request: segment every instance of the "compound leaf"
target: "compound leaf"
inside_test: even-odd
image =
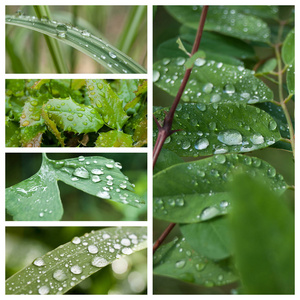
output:
[[[31,264],[12,276],[6,280],[6,294],[28,294],[38,294],[43,295],[52,294],[63,294],[76,285],[102,268],[110,264],[115,260],[123,256],[132,254],[147,247],[147,232],[146,227],[124,227],[113,228],[113,227],[90,232],[80,237],[74,237],[72,241],[60,246],[41,257],[36,258]]]
[[[231,204],[231,195],[229,192],[228,182],[236,171],[241,168],[245,173],[249,173],[252,176],[262,176],[264,180],[271,190],[281,193],[288,187],[282,176],[276,172],[275,168],[259,158],[252,158],[248,156],[236,154],[221,154],[215,156],[196,161],[177,164],[161,171],[154,175],[153,180],[153,187],[154,199],[153,206],[155,218],[162,219],[170,222],[183,223],[193,223],[208,220],[220,215],[226,214],[230,208]]]
[[[193,157],[231,152],[247,152],[267,147],[273,144],[280,139],[280,134],[276,124],[272,117],[260,109],[251,106],[228,103],[219,104],[185,103],[178,105],[172,126],[172,130],[180,130],[171,135],[166,141],[164,145],[165,148],[173,151],[180,156],[195,156]],[[154,113],[158,120],[163,120],[165,113],[170,108],[166,108]],[[157,136],[158,130],[154,130],[154,140]]]
[[[208,287],[224,285],[238,280],[237,276],[231,263],[227,260],[225,260],[218,262],[211,260],[199,252],[196,252],[184,238],[181,238],[167,244],[159,247],[155,253],[154,258],[154,267],[153,272],[157,275],[161,275],[170,277]]]
[[[269,101],[273,100],[273,93],[264,83],[254,76],[253,72],[241,66],[235,66],[198,58],[195,62],[190,78],[183,93],[182,100],[188,102],[214,103],[227,102],[247,103],[250,104]],[[176,58],[166,58],[154,64],[153,79],[156,85],[171,95],[175,97],[180,86],[185,70],[184,65],[187,60],[181,56]]]

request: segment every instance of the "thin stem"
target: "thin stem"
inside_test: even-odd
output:
[[[187,69],[177,94],[171,107],[163,122],[163,126],[160,126],[156,118],[155,121],[158,127],[158,135],[156,143],[153,150],[153,169],[155,165],[166,138],[176,131],[171,130],[173,121],[176,108],[180,100],[187,83],[192,70],[192,66],[191,68]],[[191,56],[198,51],[201,40],[206,18],[209,6],[203,6],[203,8],[200,19],[199,25],[195,39],[191,54]],[[170,223],[166,229],[163,233],[155,243],[153,247],[153,253],[155,252],[165,239],[174,227],[175,227],[176,223]]]

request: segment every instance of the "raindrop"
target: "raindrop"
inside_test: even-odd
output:
[[[203,150],[207,148],[209,146],[209,142],[207,138],[203,138],[199,140],[198,140],[195,145],[195,149],[199,150]]]
[[[110,57],[114,59],[117,57],[115,53],[110,51],[109,54]]]
[[[234,85],[230,84],[226,84],[224,88],[224,92],[228,94],[233,94],[235,92],[235,88]]]
[[[216,94],[212,95],[212,96],[210,100],[212,103],[215,103],[220,101],[221,100],[221,96],[219,94]]]
[[[111,169],[115,166],[113,164],[109,164],[109,163],[105,165],[107,168]]]
[[[104,174],[102,170],[98,169],[92,169],[91,172],[92,174],[99,175]]]
[[[67,37],[66,36],[67,30],[68,30],[66,25],[62,24],[58,24],[56,27],[56,32],[58,37],[63,38]]]
[[[198,262],[195,266],[197,271],[201,271],[204,270],[204,269],[206,265],[205,263],[201,262],[199,264]]]
[[[273,120],[271,120],[268,125],[268,128],[273,131],[277,128],[277,123]]]
[[[95,254],[99,252],[97,251],[99,251],[97,246],[93,245],[89,245],[88,248],[88,252],[92,254]]]
[[[42,258],[38,258],[34,260],[33,263],[34,265],[40,267],[41,266],[45,266],[45,263],[43,259]]]
[[[133,253],[133,250],[130,248],[126,247],[122,249],[122,253],[128,255],[129,255]]]
[[[83,167],[78,167],[80,168],[76,168],[73,173],[73,175],[79,177],[79,178],[88,179],[89,177],[90,176],[88,171]]]
[[[224,164],[226,161],[226,156],[224,155],[215,155],[214,157],[214,161],[220,164]]]
[[[276,173],[276,172],[275,168],[271,167],[270,167],[267,172],[267,175],[270,177],[275,177]]]
[[[183,142],[182,145],[182,149],[187,150],[189,148],[190,148],[191,145],[189,141],[187,140]]]
[[[223,209],[228,207],[229,203],[230,202],[224,200],[220,202],[220,207]]]
[[[75,237],[72,239],[72,243],[75,244],[80,244],[81,240],[79,237]]]
[[[84,30],[81,32],[82,36],[86,37],[90,37],[92,35],[86,30]]]
[[[153,82],[154,82],[158,81],[160,77],[160,73],[158,71],[154,70],[153,73]]]
[[[181,57],[179,57],[176,59],[176,63],[179,67],[180,66],[184,65],[185,61],[185,58]]]
[[[204,65],[206,62],[206,60],[202,58],[197,58],[195,61],[194,65],[199,67]]]
[[[176,261],[175,267],[178,268],[183,268],[185,266],[186,262],[185,260],[181,260],[177,262]]]
[[[256,145],[263,144],[264,142],[264,137],[260,134],[254,134],[250,139],[252,143]]]
[[[97,193],[97,196],[103,199],[110,199],[110,194],[106,191],[102,191],[104,192],[100,191]]]
[[[102,239],[109,239],[110,237],[110,235],[105,233],[105,235],[104,233],[102,237],[104,238]]]
[[[60,269],[56,270],[53,274],[53,278],[57,280],[58,281],[63,281],[67,279],[67,275],[65,274],[63,270]]]
[[[212,83],[208,83],[204,85],[203,88],[203,92],[207,93],[205,94],[210,94],[212,92],[213,88],[213,84]]]
[[[221,142],[228,145],[238,145],[242,143],[242,138],[243,140],[241,133],[236,130],[228,130],[222,132],[218,135],[217,139]]]
[[[206,109],[206,105],[202,103],[199,103],[196,105],[199,110],[201,111],[205,111]]]
[[[50,290],[48,286],[42,286],[38,289],[38,293],[41,295],[47,295],[48,294]]]
[[[100,178],[98,175],[93,175],[92,177],[92,181],[96,183],[102,180]]]
[[[96,257],[93,258],[92,263],[91,261],[92,266],[100,268],[101,267],[103,267],[109,264],[109,263],[105,258],[96,256]]]
[[[130,246],[131,243],[129,239],[125,238],[124,237],[121,241],[121,244],[125,246]]]
[[[215,207],[213,206],[205,208],[203,211],[202,211],[200,216],[201,220],[207,220],[212,218],[216,216],[220,213],[218,209]]]
[[[72,266],[70,269],[71,273],[75,274],[76,275],[83,273],[82,272],[82,268],[80,266],[76,265]]]

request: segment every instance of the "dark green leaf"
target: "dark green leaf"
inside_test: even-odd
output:
[[[172,126],[172,130],[180,130],[168,137],[164,145],[165,148],[173,151],[180,156],[188,156],[193,157],[231,152],[247,152],[267,147],[273,144],[281,138],[275,121],[266,113],[262,110],[251,106],[228,103],[219,104],[185,103],[178,105],[174,120]],[[169,111],[169,107],[158,111],[154,114],[158,120],[162,120],[165,116],[165,111]],[[154,133],[154,138],[157,138],[157,129]]]
[[[286,77],[287,85],[289,93],[290,94],[294,94],[295,92],[295,67],[294,63],[288,66],[287,73]]]
[[[23,107],[23,109],[20,120],[20,127],[24,127],[38,125],[42,125],[44,122],[43,118],[41,118],[41,110],[43,103],[43,98],[28,97]]]
[[[267,24],[259,18],[243,14],[234,9],[231,9],[225,6],[210,6],[208,12],[204,30],[215,31],[230,36],[242,39],[264,42],[268,42],[270,38],[270,30]],[[166,6],[167,11],[178,21],[192,28],[197,29],[199,24],[202,8],[201,6]]]
[[[108,83],[104,80],[99,79],[97,80],[86,80],[88,91],[89,96],[92,104],[102,116],[106,125],[114,129],[121,129],[126,122],[129,117],[127,115],[123,109],[123,102],[118,96],[112,89]]]
[[[221,62],[209,61],[199,58],[195,62],[190,78],[183,93],[182,100],[188,102],[200,102],[204,103],[219,102],[230,102],[247,103],[251,104],[259,102],[264,102],[273,100],[273,93],[264,83],[254,76],[252,71],[248,70],[241,66],[235,66],[224,64]],[[178,91],[185,71],[184,64],[187,60],[181,56],[177,58],[167,58],[154,64],[153,79],[156,85],[174,97]]]
[[[223,154],[192,162],[177,164],[161,171],[153,176],[153,186],[154,200],[153,204],[154,212],[154,217],[172,222],[181,223],[192,223],[201,221],[205,221],[214,217],[227,213],[231,205],[231,195],[228,191],[228,182],[236,171],[241,168],[245,173],[249,173],[252,176],[261,176],[271,189],[281,193],[287,188],[282,176],[276,172],[275,168],[264,161],[244,155],[230,154],[224,155]]]
[[[268,186],[264,186],[258,178],[254,179],[244,174],[240,174],[232,183],[233,195],[234,199],[232,211],[230,215],[231,227],[234,245],[236,264],[244,286],[245,293],[250,294],[294,294],[294,224],[293,215],[285,204],[283,199],[269,190]]]
[[[166,276],[208,287],[224,285],[238,280],[233,267],[231,263],[226,260],[218,262],[209,259],[192,248],[184,238],[182,238],[162,246],[157,250],[154,256],[154,268],[153,270],[154,274]]]
[[[69,131],[77,133],[86,133],[90,132],[97,131],[102,127],[104,123],[101,117],[95,109],[75,102],[74,102],[71,97],[64,99],[51,99],[45,104],[45,109],[50,119],[55,121],[56,125],[65,131]]]
[[[263,64],[263,65],[259,67],[256,73],[261,74],[267,74],[271,72],[275,69],[277,65],[277,61],[276,58],[272,58],[268,60]]]
[[[95,144],[96,147],[131,147],[133,142],[132,137],[131,135],[126,134],[121,131],[115,130],[111,130],[107,132],[100,132]]]
[[[277,20],[278,18],[278,13],[279,11],[278,6],[271,5],[265,6],[267,5],[261,5],[257,6],[253,5],[249,6],[245,5],[240,5],[236,6],[229,6],[229,8],[238,10],[238,11],[243,13],[246,14],[253,15],[259,17],[268,19],[272,19]]]
[[[8,147],[19,147],[20,145],[20,129],[16,122],[11,121],[8,117],[6,117],[5,126],[5,146]]]
[[[176,164],[185,162],[183,160],[183,159],[178,156],[178,155],[171,151],[166,149],[162,149],[156,162],[154,170],[154,174],[160,172],[160,171],[169,167]]]
[[[85,279],[122,256],[129,255],[147,247],[147,232],[146,227],[123,227],[114,228],[112,227],[87,233],[83,236],[79,237],[75,237],[69,242],[49,252],[41,257],[36,258],[31,264],[6,280],[6,294],[18,294],[27,295],[38,294],[42,295],[51,294],[63,294],[76,285]]]
[[[189,243],[194,250],[213,260],[220,260],[229,257],[232,253],[231,246],[230,233],[228,225],[228,221],[226,217],[221,217],[203,222],[191,224],[184,224],[180,225],[180,229],[187,242]]]

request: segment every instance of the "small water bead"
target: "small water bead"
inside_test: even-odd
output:
[[[272,131],[274,131],[277,127],[277,123],[273,120],[271,120],[268,125],[268,128]]]
[[[34,260],[33,263],[34,265],[40,267],[41,266],[45,266],[45,263],[43,259],[42,258],[38,258]]]
[[[195,149],[198,150],[203,150],[207,148],[209,146],[209,142],[207,138],[202,138],[198,140],[195,144]]]
[[[185,203],[184,200],[185,199],[179,198],[175,200],[175,205],[178,206],[182,206],[180,207],[184,206]]]
[[[253,166],[255,167],[259,167],[261,164],[261,160],[257,158],[253,158]]]
[[[229,202],[224,200],[220,202],[220,207],[223,209],[227,208],[229,206]]]
[[[214,87],[212,83],[208,83],[204,85],[202,91],[203,89],[203,92],[207,93],[205,94],[210,94],[212,92],[213,88]]]
[[[208,125],[209,129],[211,130],[215,130],[216,128],[216,123],[214,122],[210,122]]]
[[[272,167],[270,167],[267,171],[267,175],[272,178],[273,177],[275,177],[276,173],[276,169]]]
[[[99,252],[97,251],[99,251],[97,246],[93,245],[89,245],[88,248],[88,252],[92,254],[95,254]]]
[[[122,169],[122,167],[121,163],[117,162],[115,162],[114,166],[119,169]]]
[[[110,50],[109,55],[110,57],[114,59],[117,57],[115,53],[111,51]]]
[[[56,32],[58,37],[61,38],[65,38],[66,36],[66,35],[68,29],[66,25],[64,24],[58,24],[56,27]]]
[[[110,263],[106,260],[106,259],[102,257],[97,256],[95,257],[94,257],[91,263],[92,266],[100,268],[100,267],[104,267]]]
[[[121,244],[124,246],[130,246],[131,243],[129,239],[125,238],[124,237],[121,241]]]
[[[264,137],[260,134],[256,133],[255,135],[254,133],[252,137],[250,137],[251,142],[256,145],[259,145],[264,143]]]
[[[72,243],[77,245],[78,244],[82,243],[81,242],[81,239],[79,237],[75,237],[72,239]]]
[[[249,100],[250,98],[250,94],[246,92],[242,92],[244,93],[241,93],[241,97],[246,100]]]
[[[208,287],[213,287],[214,286],[214,282],[211,280],[206,280],[204,283],[205,286]]]
[[[217,138],[219,141],[227,145],[237,145],[242,144],[243,137],[242,137],[241,133],[236,130],[228,130],[220,133]]]
[[[73,175],[79,177],[79,178],[88,179],[90,176],[89,172],[83,167],[78,167],[80,168],[76,168],[73,173]]]
[[[214,157],[214,161],[220,164],[224,164],[226,161],[226,156],[224,155],[215,155]]]
[[[73,119],[73,115],[72,117],[71,115],[67,117],[68,122],[69,121],[73,121],[74,117]]]
[[[190,149],[191,143],[187,140],[182,143],[182,148],[183,150],[187,150],[189,147]]]
[[[205,208],[203,211],[202,211],[200,216],[201,220],[207,220],[212,218],[218,215],[219,215],[220,211],[215,207],[213,206]]]
[[[98,169],[93,169],[92,168],[91,173],[95,175],[100,175],[105,173],[101,170],[99,169]]]
[[[170,59],[168,58],[164,58],[162,61],[163,65],[168,65],[170,63]]]
[[[60,281],[60,282],[65,280],[67,279],[67,275],[65,274],[63,270],[59,269],[55,271],[54,271],[53,275],[52,275],[55,280]]]
[[[76,275],[81,274],[82,273],[82,269],[79,265],[75,265],[70,268],[71,273],[75,274]]]
[[[103,199],[110,199],[111,198],[110,194],[106,191],[99,191],[97,194],[97,196]]]
[[[221,101],[221,96],[219,94],[216,94],[212,95],[212,96],[210,100],[211,103],[215,103]]]
[[[49,287],[47,286],[42,286],[38,289],[38,293],[41,295],[47,295],[50,291]]]
[[[105,165],[106,167],[110,169],[114,168],[114,165],[113,164],[109,164],[109,163]]]
[[[199,262],[201,263],[197,263],[195,266],[196,270],[199,271],[203,271],[205,269],[206,265],[204,262]]]
[[[86,30],[84,30],[81,32],[82,36],[86,37],[90,37],[92,35]]]
[[[130,248],[126,247],[122,249],[121,252],[126,255],[129,255],[133,253],[133,250]]]
[[[176,60],[176,65],[180,66],[184,65],[185,61],[186,61],[185,58],[181,57],[178,57]]]
[[[101,181],[100,177],[97,175],[93,175],[92,177],[92,181],[96,183]]]
[[[202,58],[197,58],[194,63],[194,65],[199,67],[204,65],[206,62],[206,60]]]
[[[102,237],[104,240],[107,239],[111,238],[110,237],[110,235],[106,233],[104,233]]]
[[[175,267],[180,269],[184,267],[186,265],[186,261],[185,260],[181,260],[175,263]]]
[[[206,109],[206,105],[203,103],[197,103],[196,107],[201,111],[205,111]]]

